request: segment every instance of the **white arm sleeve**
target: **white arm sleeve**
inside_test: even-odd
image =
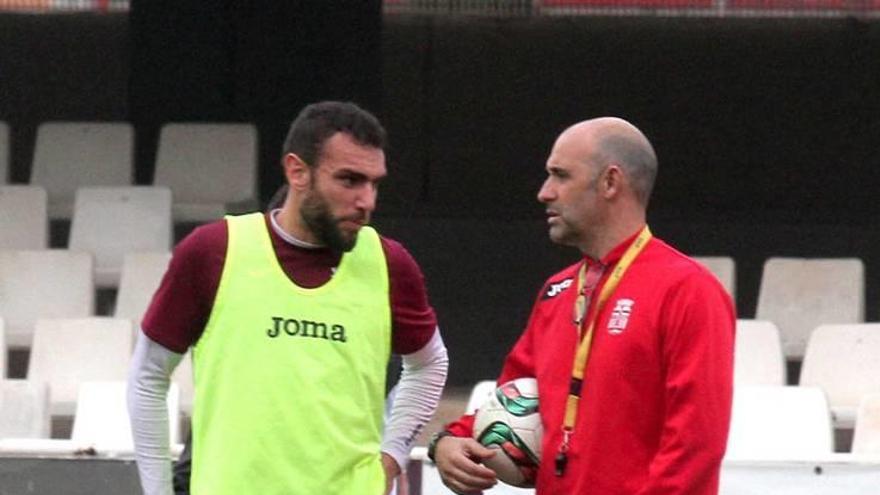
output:
[[[184,356],[174,352],[151,340],[141,331],[139,333],[129,372],[127,398],[137,464],[144,495],[173,495],[168,417],[166,399],[171,373]]]
[[[381,450],[394,458],[402,470],[406,469],[412,444],[424,426],[432,417],[438,405],[445,384],[448,366],[448,355],[438,328],[428,343],[421,349],[413,353],[402,356],[402,373],[394,392],[389,421],[386,422]]]

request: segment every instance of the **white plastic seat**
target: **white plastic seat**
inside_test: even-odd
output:
[[[201,222],[221,219],[226,212],[239,213],[257,208],[257,131],[253,125],[236,123],[173,123],[162,126],[159,140],[154,183],[169,187],[174,195],[173,215],[176,222]]]
[[[495,380],[485,380],[477,383],[472,390],[467,403],[465,414],[472,414],[490,397],[497,387]]]
[[[764,264],[755,319],[772,321],[780,330],[785,357],[793,359],[803,358],[810,332],[820,324],[835,324],[860,323],[864,321],[865,310],[864,295],[865,290],[864,265],[860,259],[850,258],[838,259],[769,258]]]
[[[9,171],[10,151],[9,128],[7,123],[3,121],[0,121],[0,184],[5,184],[9,183],[11,179]]]
[[[816,328],[812,333],[802,365],[799,384],[821,387],[827,395],[836,425],[842,428],[850,428],[854,425],[856,412],[862,398],[870,394],[880,394],[880,322],[848,325],[823,325]]]
[[[87,381],[79,385],[71,438],[77,445],[90,445],[100,452],[130,453],[134,451],[130,420],[127,405],[125,381]],[[167,397],[170,443],[175,444],[179,442],[179,432],[180,416],[178,404],[179,391],[177,385],[171,384]]]
[[[726,458],[739,460],[802,459],[833,453],[833,428],[827,400],[822,390],[816,387],[790,386],[781,387],[765,386],[735,386],[734,391],[732,415]]]
[[[698,256],[693,258],[709,269],[735,301],[736,289],[736,284],[735,263],[732,257],[724,256]]]
[[[46,381],[50,386],[51,406],[50,412],[54,415],[73,415],[79,384],[86,381],[125,381],[133,342],[132,324],[130,320],[101,317],[75,319],[42,319],[37,322],[28,370],[28,379]]]
[[[125,254],[123,261],[114,314],[118,318],[127,318],[133,321],[137,330],[154,293],[159,286],[171,257],[170,252],[138,252]]]
[[[47,195],[45,189],[39,186],[19,185],[0,185],[0,249],[46,249],[48,245],[48,234]]]
[[[127,187],[88,187],[77,190],[69,244],[70,249],[92,253],[95,260],[95,285],[100,288],[118,286],[125,253],[144,251],[168,251],[172,246],[173,228],[171,218],[171,191],[166,187],[131,186]]]
[[[133,127],[127,122],[48,122],[40,125],[37,131],[32,173],[30,183],[46,187],[49,200],[49,215],[51,219],[66,219],[70,218],[77,188],[88,186],[125,186],[133,184]]]
[[[856,418],[854,432],[852,447],[853,454],[861,454],[880,455],[880,394],[870,394],[864,396],[860,403]]]
[[[772,322],[742,319],[738,319],[736,323],[736,332],[734,360],[734,384],[739,385],[767,385],[782,386],[786,384],[786,368],[785,361],[782,351],[779,330]]]
[[[7,345],[11,348],[25,348],[30,347],[35,324],[39,318],[71,318],[92,316],[94,309],[94,289],[92,256],[87,253],[64,250],[0,250],[0,312],[5,320]]]
[[[29,380],[10,380],[2,379],[0,383],[0,438],[48,438],[50,434],[49,395],[48,388],[44,382]]]

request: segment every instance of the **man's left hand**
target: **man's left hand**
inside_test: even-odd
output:
[[[385,473],[386,481],[385,495],[389,495],[393,486],[394,481],[401,473],[401,469],[393,457],[382,451],[381,458],[382,465]]]

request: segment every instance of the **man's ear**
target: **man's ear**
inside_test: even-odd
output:
[[[283,156],[283,166],[285,177],[288,183],[293,190],[301,190],[309,188],[311,180],[312,172],[311,168],[297,155],[293,153],[289,153]]]
[[[600,191],[604,197],[609,198],[619,195],[624,187],[624,175],[619,165],[612,163],[604,170],[600,179]]]

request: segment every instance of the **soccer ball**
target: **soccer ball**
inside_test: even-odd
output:
[[[495,472],[499,480],[516,487],[534,487],[540,460],[542,435],[543,431],[538,406],[537,381],[533,378],[519,378],[499,386],[477,411],[474,426],[474,438],[486,447],[500,451],[483,463]]]

